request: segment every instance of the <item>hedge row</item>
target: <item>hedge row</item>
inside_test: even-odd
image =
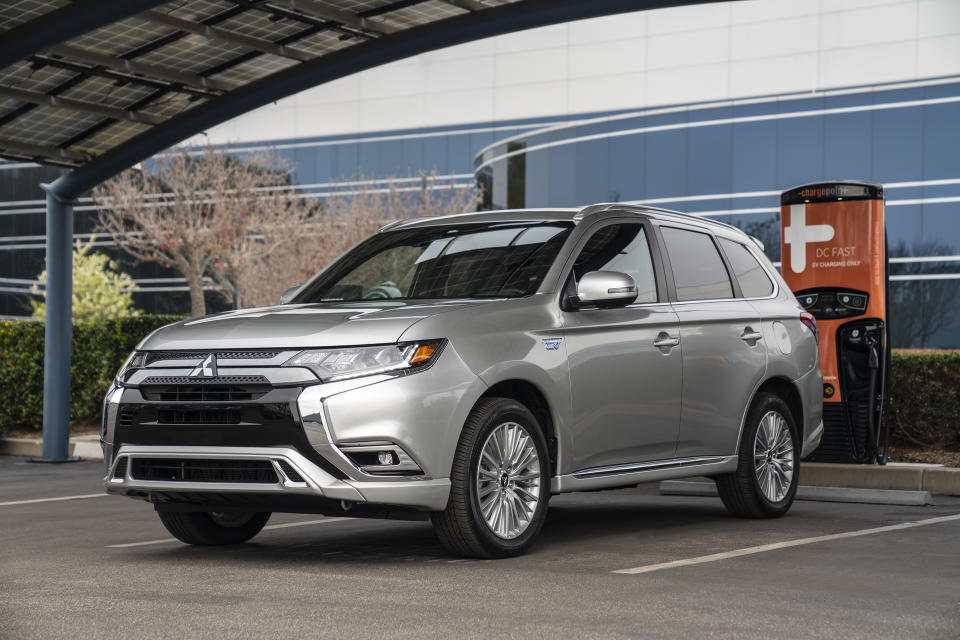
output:
[[[893,352],[892,359],[890,419],[892,444],[907,448],[932,447],[960,450],[960,352]],[[142,338],[158,327],[179,320],[178,316],[143,316],[96,324],[78,324],[73,327],[72,398],[71,418],[89,420],[99,418],[102,399],[114,375],[130,352]],[[44,323],[32,321],[0,321],[0,423],[0,427],[40,428],[42,424],[42,408]]]
[[[925,448],[929,447],[960,451],[960,351],[905,351],[892,353],[889,417],[892,445],[908,448]]]
[[[115,374],[139,341],[158,327],[180,320],[180,316],[164,316],[155,315],[129,318],[102,323],[74,324],[71,369],[71,383],[72,393],[71,418],[78,420],[99,420],[103,398]],[[44,352],[44,323],[37,321],[2,321],[0,328],[0,428],[42,428]]]

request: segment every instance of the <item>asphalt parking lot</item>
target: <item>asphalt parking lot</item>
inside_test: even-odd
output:
[[[705,637],[728,638],[959,638],[960,628],[960,499],[938,498],[935,507],[913,507],[797,502],[788,517],[767,522],[728,518],[717,498],[658,496],[656,486],[555,497],[540,541],[526,557],[496,561],[463,560],[446,555],[427,523],[327,518],[305,515],[276,515],[268,528],[249,544],[227,548],[191,548],[171,540],[148,504],[114,496],[100,496],[100,462],[56,466],[29,464],[22,458],[0,456],[0,638],[209,638],[218,637],[451,638]],[[776,547],[784,541],[801,541],[794,546]]]

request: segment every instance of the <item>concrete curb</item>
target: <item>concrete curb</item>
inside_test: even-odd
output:
[[[927,491],[864,489],[841,487],[813,486],[799,485],[795,499],[800,500],[912,506],[923,506],[933,504],[932,495]],[[718,496],[716,486],[711,482],[683,481],[664,481],[659,484],[661,495],[714,497]]]
[[[884,466],[822,463],[800,463],[800,484],[808,486],[839,487],[866,489],[909,491],[926,491],[936,495],[960,495],[960,468],[950,468],[938,464],[890,463]]]
[[[42,456],[42,438],[0,438],[0,455],[11,455],[37,457]],[[68,455],[78,457],[87,460],[102,460],[103,458],[98,436],[79,436],[70,439]]]

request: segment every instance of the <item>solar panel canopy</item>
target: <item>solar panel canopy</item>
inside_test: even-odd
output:
[[[135,2],[131,0],[16,0],[0,3],[0,42],[32,29],[38,34],[57,28],[70,37],[54,40],[43,48],[0,58],[0,157],[79,168],[131,139],[212,101],[227,100],[237,91],[302,64],[312,64],[333,53],[433,23],[514,3],[510,0],[180,0],[173,2]],[[105,16],[105,23],[79,33],[71,33],[71,15],[78,20],[107,5],[121,6],[118,20]]]

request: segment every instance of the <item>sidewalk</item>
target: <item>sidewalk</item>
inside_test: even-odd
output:
[[[42,455],[42,437],[0,438],[0,455],[14,455],[38,457]],[[68,455],[82,458],[88,460],[103,460],[98,434],[89,434],[91,435],[74,436],[70,438]]]

